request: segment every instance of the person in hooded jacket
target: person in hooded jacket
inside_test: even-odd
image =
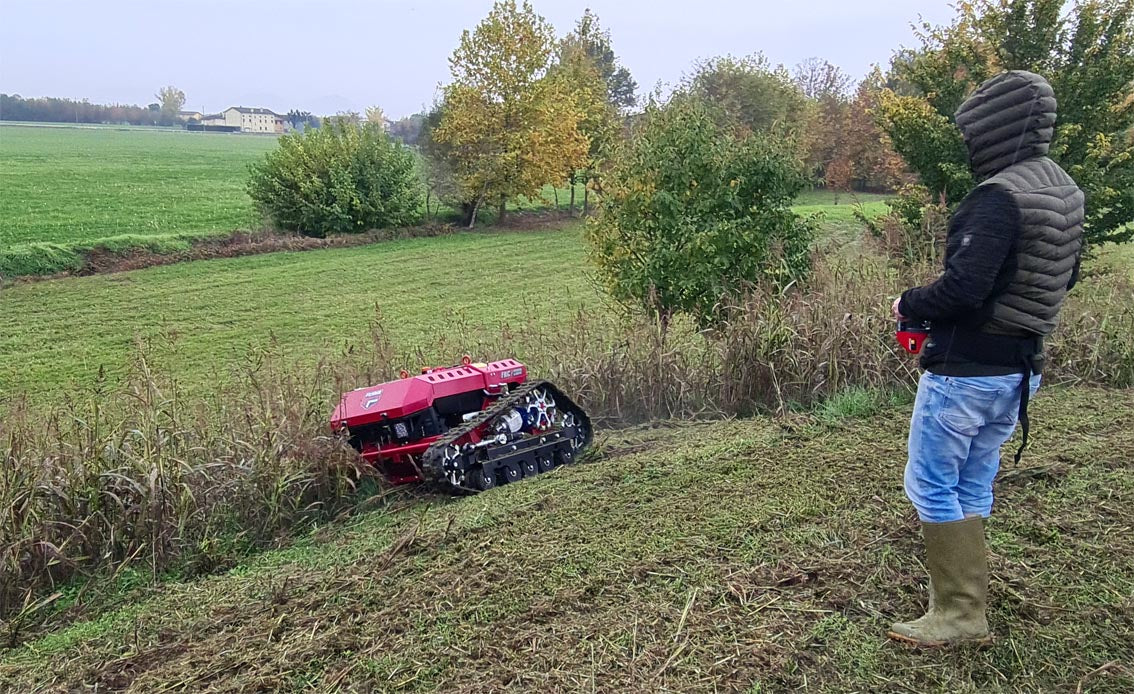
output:
[[[928,321],[932,327],[921,356],[922,372],[912,415],[904,487],[922,522],[930,591],[928,612],[919,619],[893,624],[889,637],[922,647],[991,640],[986,615],[988,580],[984,525],[993,505],[993,482],[1000,465],[1000,450],[1021,421],[1025,436],[1016,460],[1027,441],[1027,402],[1039,386],[1043,367],[1043,338],[1053,330],[1063,299],[1078,279],[1085,197],[1070,176],[1047,156],[1056,120],[1056,100],[1052,87],[1042,76],[1022,71],[1009,71],[984,82],[960,107],[954,116],[968,149],[971,168],[980,183],[959,205],[947,231],[944,273],[929,285],[910,289],[894,302],[893,313],[900,320]]]

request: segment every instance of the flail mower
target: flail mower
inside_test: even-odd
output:
[[[481,491],[536,475],[577,459],[592,441],[592,428],[587,414],[549,381],[529,381],[526,366],[512,358],[489,363],[473,363],[467,355],[458,366],[425,368],[413,376],[403,370],[400,379],[344,393],[331,418],[331,430],[342,433],[361,456],[395,484],[426,481],[463,491]]]

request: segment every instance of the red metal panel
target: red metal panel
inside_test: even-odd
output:
[[[518,384],[526,381],[527,371],[523,364],[513,359],[506,359],[486,364],[481,363],[431,370],[426,373],[344,393],[332,416],[332,428],[337,430],[344,425],[354,427],[378,421],[403,417],[420,411],[430,406],[436,398],[483,390],[495,392],[504,384]]]

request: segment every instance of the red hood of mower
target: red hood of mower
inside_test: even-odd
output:
[[[452,367],[433,369],[421,374],[353,390],[343,394],[331,417],[332,429],[337,430],[345,426],[354,427],[383,420],[400,418],[429,408],[437,398],[480,390],[496,391],[504,384],[518,384],[526,380],[526,367],[516,360],[506,359],[486,364],[464,364]]]

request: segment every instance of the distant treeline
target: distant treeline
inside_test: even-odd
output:
[[[98,123],[111,123],[141,125],[173,125],[178,121],[163,112],[160,105],[155,103],[146,107],[117,104],[107,105],[93,104],[86,100],[78,101],[70,99],[49,97],[39,98],[24,98],[17,94],[0,94],[0,120],[9,121]]]

